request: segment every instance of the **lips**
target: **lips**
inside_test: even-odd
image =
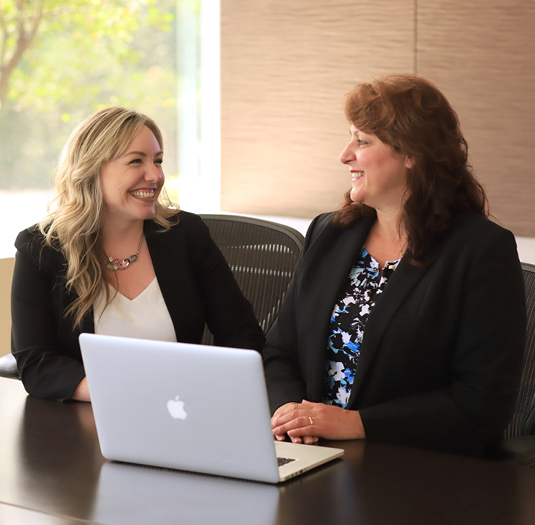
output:
[[[134,196],[140,198],[153,198],[154,196],[155,190],[136,190],[129,192]]]

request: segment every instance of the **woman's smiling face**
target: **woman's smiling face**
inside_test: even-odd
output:
[[[407,170],[412,166],[412,162],[404,155],[395,153],[391,146],[381,141],[376,135],[364,133],[352,125],[350,131],[351,139],[340,155],[340,161],[348,166],[351,174],[352,182],[351,199],[355,202],[361,202],[379,211],[389,212],[397,209],[401,210],[402,203],[406,192]]]
[[[100,181],[104,203],[104,219],[123,220],[143,220],[152,218],[155,214],[155,206],[165,179],[162,167],[163,153],[155,136],[147,126],[143,126],[121,157],[110,161],[102,167],[100,174]]]

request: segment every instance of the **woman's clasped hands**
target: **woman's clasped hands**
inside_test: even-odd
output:
[[[302,400],[302,403],[287,403],[278,408],[271,419],[271,423],[274,436],[279,441],[285,440],[287,434],[293,443],[315,444],[320,438],[331,440],[365,439],[365,433],[360,416],[359,411],[347,410],[336,406]]]

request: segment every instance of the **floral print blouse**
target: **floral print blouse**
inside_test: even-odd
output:
[[[322,402],[344,408],[347,406],[360,356],[360,348],[363,338],[365,326],[370,312],[374,306],[377,295],[381,294],[389,279],[398,265],[400,260],[394,261],[387,261],[382,276],[380,272],[379,264],[363,247],[356,264],[350,271],[345,289],[340,295],[336,303],[331,317],[325,364],[325,376]]]

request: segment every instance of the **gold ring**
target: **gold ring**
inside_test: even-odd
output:
[[[315,424],[314,423],[312,417],[309,416],[309,420],[311,425]]]

